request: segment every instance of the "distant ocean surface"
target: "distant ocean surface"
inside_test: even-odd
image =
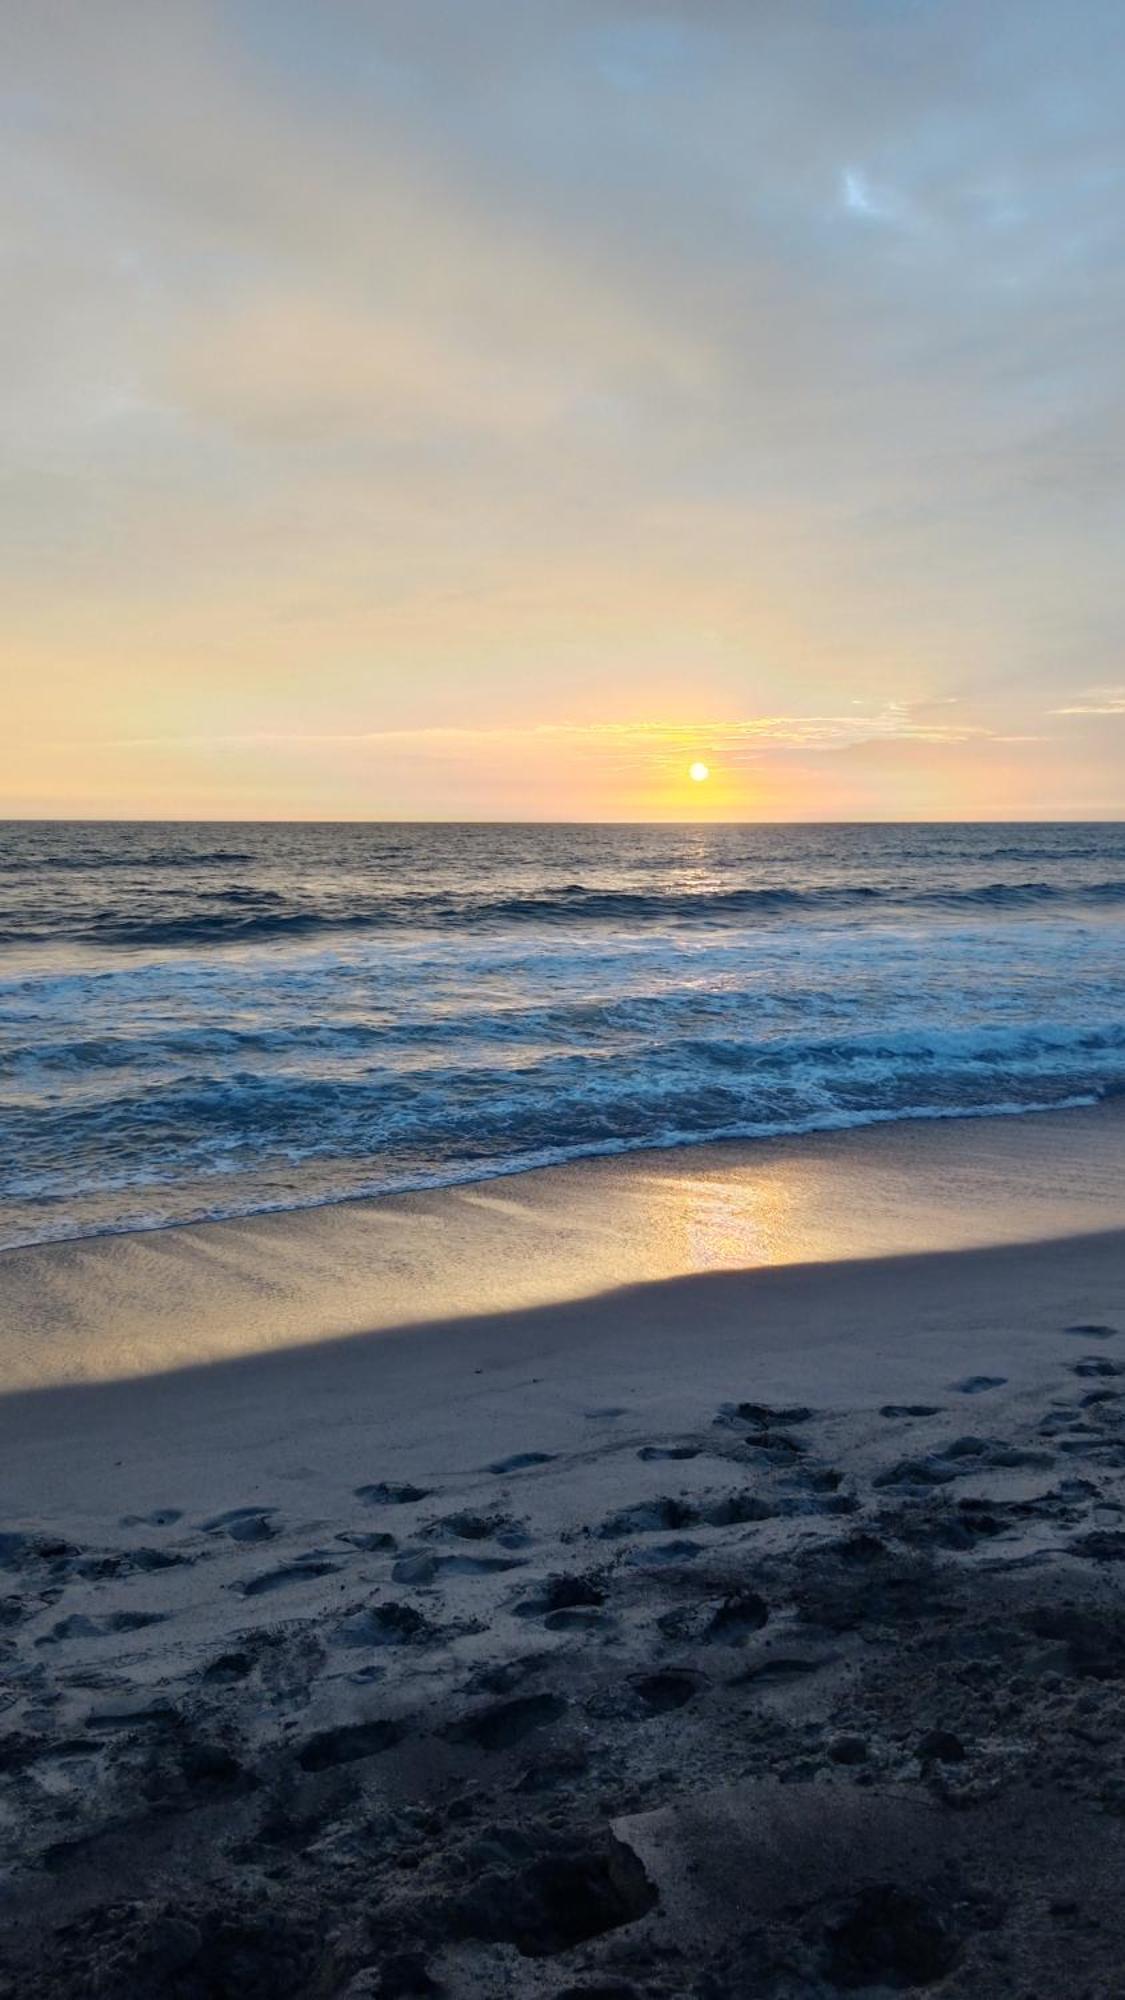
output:
[[[1089,1103],[1125,1089],[1125,824],[751,827],[5,824],[0,836],[0,1246],[322,1203],[360,1194],[468,1181],[587,1155],[922,1118],[1013,1113]]]

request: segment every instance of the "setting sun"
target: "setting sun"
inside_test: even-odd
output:
[[[689,775],[692,780],[699,783],[706,781],[710,775],[709,767],[701,761],[691,763],[689,770]]]

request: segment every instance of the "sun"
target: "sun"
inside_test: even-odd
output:
[[[701,761],[695,761],[689,768],[689,775],[692,780],[698,783],[705,782],[710,776],[710,771],[708,765]]]

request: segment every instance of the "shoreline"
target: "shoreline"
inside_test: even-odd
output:
[[[11,1252],[99,1242],[104,1239],[192,1229],[227,1223],[247,1225],[271,1217],[296,1216],[333,1208],[423,1194],[438,1194],[519,1179],[530,1174],[579,1169],[588,1164],[628,1161],[639,1155],[673,1156],[700,1151],[706,1153],[803,1143],[902,1126],[909,1130],[935,1124],[982,1123],[1011,1118],[1040,1118],[1098,1110],[1117,1100],[1097,1095],[1080,1095],[1051,1105],[997,1105],[984,1109],[874,1113],[788,1131],[721,1133],[708,1138],[686,1137],[661,1141],[610,1141],[571,1153],[552,1148],[523,1162],[429,1176],[385,1186],[372,1185],[347,1192],[265,1204],[247,1209],[213,1210],[184,1218],[141,1220],[0,1244],[0,1258]]]
[[[1125,1105],[1116,1100],[1093,1107],[1004,1118],[890,1123],[793,1138],[719,1143],[577,1161],[486,1181],[223,1220],[19,1247],[0,1252],[0,1375],[8,1392],[66,1383],[123,1379],[244,1355],[589,1297],[611,1289],[702,1273],[957,1249],[1094,1233],[1121,1223],[1125,1180]]]

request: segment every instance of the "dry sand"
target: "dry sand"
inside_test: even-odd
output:
[[[201,2000],[422,1994],[728,2000],[893,1991],[1048,2000],[1118,1995],[1125,1985],[1125,1598],[1125,1233],[1105,1231],[1029,1244],[708,1272],[167,1372],[9,1393],[0,1403],[0,1779],[0,1994]],[[113,1305],[112,1250],[94,1247],[2,1259],[11,1352],[33,1352],[28,1312],[64,1343],[76,1339],[74,1261],[104,1258],[97,1311]],[[861,1148],[837,1153],[871,1241]],[[221,1324],[229,1347],[240,1282],[230,1281]],[[304,1225],[286,1223],[294,1261]]]

